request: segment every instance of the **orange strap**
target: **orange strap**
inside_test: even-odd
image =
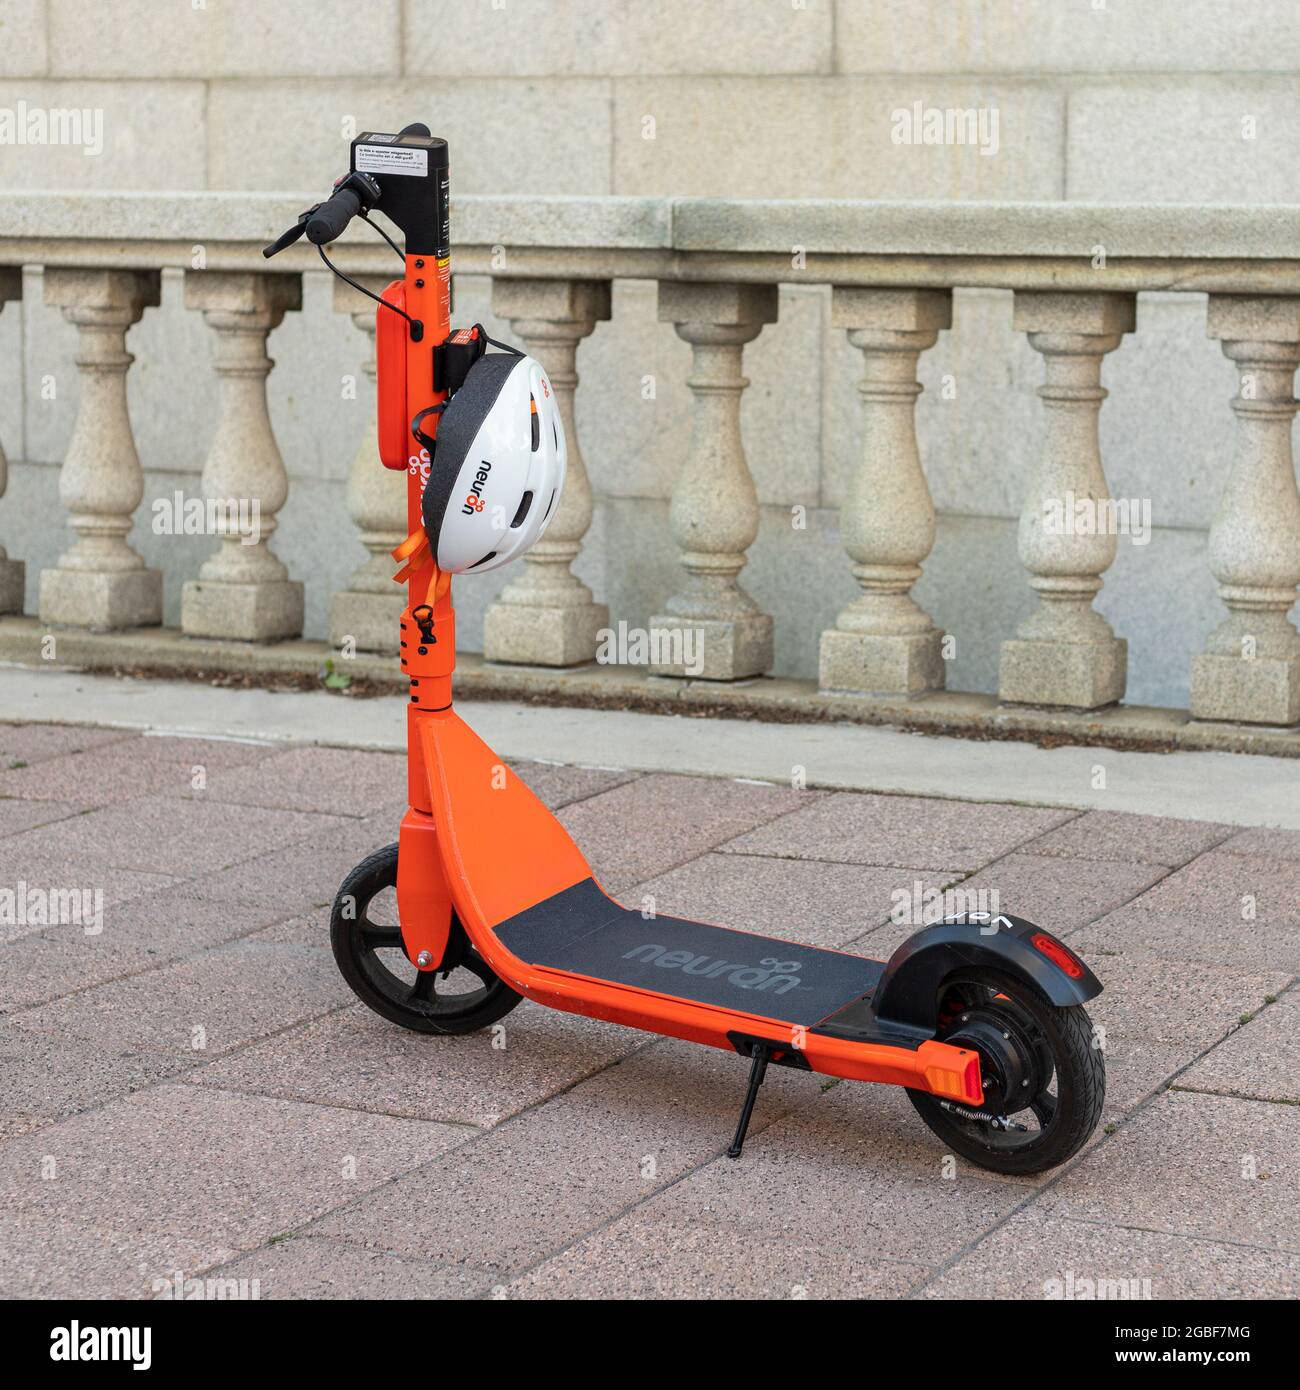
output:
[[[406,562],[393,577],[395,583],[404,583],[415,572],[423,568],[431,559],[431,555],[427,535],[422,526],[412,533],[396,548],[391,553],[394,560]]]
[[[411,575],[431,562],[432,558],[426,532],[421,528],[407,537],[391,554],[394,559],[408,561],[393,577],[395,582],[404,583]],[[429,602],[436,602],[445,595],[450,585],[451,573],[440,570],[435,566],[434,576],[429,595]]]

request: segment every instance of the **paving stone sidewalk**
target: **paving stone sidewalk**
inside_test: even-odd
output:
[[[747,1072],[740,1058],[522,1004],[498,1033],[442,1040],[401,1031],[354,1002],[328,950],[328,905],[347,870],[394,837],[403,808],[404,760],[388,754],[130,734],[89,728],[0,726],[0,890],[11,889],[0,938],[0,1296],[167,1297],[182,1279],[243,1280],[262,1297],[1039,1297],[1092,1280],[1131,1281],[1154,1297],[1300,1297],[1300,833],[1120,814],[968,803],[536,764],[516,768],[568,825],[608,889],[657,909],[884,958],[911,929],[890,919],[897,894],[956,887],[997,892],[999,905],[1057,930],[1091,961],[1107,988],[1089,1011],[1106,1036],[1109,1097],[1103,1130],[1069,1166],[1037,1179],[1003,1179],[949,1158],[900,1092],[775,1069],[761,1094],[743,1162],[725,1160]],[[103,930],[25,920],[11,909],[18,888],[100,890]]]

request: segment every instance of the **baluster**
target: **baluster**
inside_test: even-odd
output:
[[[1045,438],[1018,527],[1019,554],[1040,601],[1034,612],[1020,625],[1015,638],[1002,643],[999,694],[1003,701],[1091,709],[1121,700],[1126,685],[1127,645],[1091,605],[1118,547],[1113,528],[1062,526],[1054,523],[1079,500],[1088,505],[1110,502],[1098,444],[1098,411],[1108,392],[1100,385],[1101,360],[1135,327],[1135,296],[1127,293],[1016,292],[1013,324],[1045,358],[1045,384],[1037,389],[1045,410]]]
[[[650,621],[651,634],[660,651],[650,667],[656,674],[731,680],[762,674],[772,666],[773,623],[737,581],[749,547],[758,534],[759,512],[757,495],[744,452],[740,427],[740,395],[749,383],[742,373],[743,347],[778,317],[777,286],[660,282],[658,319],[673,323],[678,336],[693,346],[693,365],[687,383],[694,397],[690,447],[674,482],[669,521],[686,575],[684,585]],[[699,653],[687,652],[687,637],[701,642]]]
[[[201,566],[199,579],[185,583],[182,593],[182,629],[187,635],[263,641],[300,635],[303,621],[303,585],[289,579],[287,569],[268,547],[278,513],[288,496],[288,478],[269,418],[265,381],[274,363],[266,354],[267,337],[289,310],[301,307],[301,277],[294,274],[186,271],[185,307],[201,311],[215,334],[214,364],[219,383],[220,417],[201,478],[204,498],[224,504],[226,512],[218,517],[219,549]]]
[[[398,620],[405,604],[405,589],[392,581],[397,567],[390,553],[407,536],[406,471],[385,468],[379,459],[374,392],[376,365],[375,359],[376,305],[341,280],[333,280],[333,309],[350,314],[354,323],[367,337],[367,355],[362,368],[367,387],[364,406],[367,425],[349,470],[346,492],[348,509],[368,558],[351,574],[346,588],[333,594],[330,604],[330,642],[339,649],[350,637],[358,650],[396,655],[398,648]],[[389,281],[384,276],[359,276],[359,283],[380,294]]]
[[[127,541],[145,484],[127,409],[126,374],[134,358],[125,348],[126,330],[160,302],[160,273],[93,269],[48,268],[43,279],[45,303],[60,308],[80,334],[76,362],[80,375],[80,398],[73,431],[59,475],[59,491],[75,540],[54,568],[41,571],[38,609],[42,622],[108,629],[160,624],[163,576],[149,567]]]
[[[575,365],[578,344],[594,330],[596,322],[610,319],[610,282],[499,278],[492,283],[492,306],[495,316],[510,320],[525,349],[542,363],[553,386],[566,433],[567,454],[566,479],[559,507],[543,538],[525,555],[522,567],[485,614],[484,655],[492,661],[559,667],[589,662],[595,657],[599,630],[609,625],[608,607],[594,602],[591,589],[570,571],[593,518],[592,492],[579,444],[574,413],[574,396],[579,380]]]
[[[951,326],[951,292],[927,290],[861,290],[835,287],[832,292],[832,326],[848,329],[849,341],[864,352],[866,375],[858,387],[863,401],[863,444],[860,462],[843,498],[840,513],[840,536],[862,594],[841,611],[835,628],[822,632],[820,651],[820,684],[824,689],[913,696],[944,687],[943,633],[909,594],[936,539],[935,513],[920,460],[915,431],[915,403],[923,388],[916,379],[919,354],[936,343],[939,331]]]
[[[1240,391],[1231,404],[1237,420],[1233,463],[1208,537],[1209,563],[1229,615],[1207,639],[1204,652],[1193,657],[1190,710],[1196,718],[1282,725],[1300,723],[1300,636],[1288,618],[1300,581],[1300,494],[1297,490],[1292,450],[1292,421],[1295,414],[1294,375],[1300,362],[1300,298],[1211,295],[1209,299],[1207,331],[1240,370]]]
[[[22,612],[25,588],[25,565],[23,561],[11,559],[4,545],[0,543],[0,614]],[[22,299],[22,277],[20,268],[0,267],[0,312],[7,301]],[[8,460],[0,440],[0,499],[5,495],[8,479]]]

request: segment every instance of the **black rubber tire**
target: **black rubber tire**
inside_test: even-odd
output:
[[[1050,1122],[1028,1137],[1019,1147],[1008,1147],[1009,1140],[979,1122],[968,1121],[942,1108],[938,1096],[908,1089],[909,1099],[931,1130],[956,1153],[985,1168],[1007,1175],[1029,1175],[1061,1165],[1083,1147],[1101,1119],[1105,1095],[1104,1055],[1095,1042],[1094,1028],[1083,1006],[1054,1007],[1016,979],[985,971],[963,971],[960,979],[984,984],[1002,993],[1032,1017],[1055,1063],[1056,1104]]]
[[[394,843],[370,855],[349,873],[336,896],[331,915],[331,946],[341,974],[358,998],[377,1014],[410,1030],[428,1034],[449,1035],[471,1033],[496,1022],[518,1004],[522,997],[496,976],[468,940],[462,925],[453,913],[448,959],[454,956],[463,968],[482,980],[482,987],[463,995],[436,996],[437,971],[420,972],[419,982],[425,998],[378,959],[377,950],[391,951],[413,971],[404,954],[392,940],[393,927],[374,924],[367,917],[369,906],[380,892],[397,887],[398,845]],[[383,936],[383,945],[375,947],[376,935]]]

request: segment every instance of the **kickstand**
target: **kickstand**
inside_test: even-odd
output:
[[[769,1050],[767,1044],[762,1042],[754,1042],[752,1053],[752,1062],[747,1091],[735,1136],[727,1154],[729,1158],[738,1159],[741,1154],[759,1088],[764,1080],[769,1057]]]

